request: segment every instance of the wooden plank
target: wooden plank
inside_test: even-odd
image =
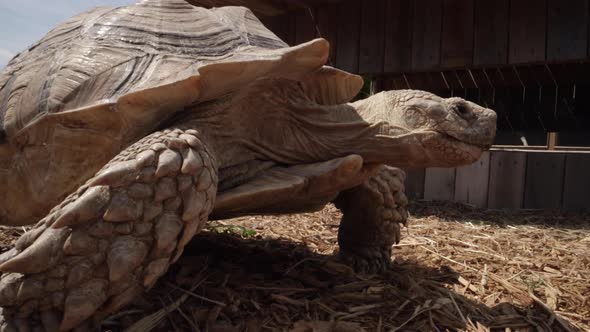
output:
[[[474,0],[443,0],[442,37],[441,64],[442,68],[453,68],[470,66],[473,62],[474,14]]]
[[[238,0],[188,0],[188,2],[198,6],[207,7],[205,8],[228,6],[244,6],[249,8],[257,14],[267,16],[272,16],[284,14],[287,10],[289,8],[282,3],[272,0],[260,0],[256,1]]]
[[[580,119],[584,112],[585,114],[588,109],[580,109],[576,110],[574,96],[575,95],[584,96],[578,94],[575,79],[576,79],[576,75],[568,65],[564,63],[552,64],[548,66],[558,83],[557,96],[554,114],[555,118],[551,123],[547,130],[559,132],[582,130],[587,129],[579,125],[581,124]]]
[[[280,18],[283,18],[280,16],[261,16],[263,17],[259,17],[259,19],[265,26],[266,27],[273,32],[278,36],[278,32],[281,28],[281,22]]]
[[[525,181],[526,159],[526,153],[514,152],[492,151],[490,158],[490,174],[488,196],[488,208],[506,208],[517,209],[522,207],[523,201],[523,194]]]
[[[375,92],[378,93],[382,91],[386,91],[394,89],[392,84],[391,79],[390,79],[386,77],[379,77],[375,79]]]
[[[425,73],[421,72],[419,73],[412,73],[406,74],[406,78],[413,90],[414,89],[428,91],[432,91],[431,81],[429,76],[428,74],[430,73]]]
[[[559,209],[561,205],[563,188],[565,160],[565,153],[552,153],[532,152],[527,154],[527,165],[525,189],[524,203],[524,207],[536,209],[545,208]]]
[[[406,89],[410,89],[412,88],[407,79],[406,75],[395,75],[393,76],[392,77],[392,88],[395,90]]]
[[[452,201],[454,197],[455,183],[455,168],[427,168],[425,174],[425,179],[424,198],[428,200],[439,200]]]
[[[448,84],[448,88],[452,90],[462,90],[463,86],[456,72],[457,71],[441,71],[441,76],[444,77],[444,81],[447,86]]]
[[[272,16],[281,15],[291,11],[307,7],[325,4],[335,3],[341,0],[254,0],[256,1],[248,0],[186,0],[195,5],[209,8],[212,7],[235,6],[242,6],[250,8],[254,13],[260,16]]]
[[[548,25],[547,48],[547,59],[550,61],[564,61],[582,59],[586,58],[588,39],[588,0],[548,0]]]
[[[290,45],[294,45],[295,39],[295,19],[292,15],[284,14],[286,15],[263,17],[261,19],[262,23],[279,37],[283,41]]]
[[[508,53],[509,0],[497,0],[493,1],[485,0],[476,0],[475,11],[474,63],[477,65],[494,65],[507,63]]]
[[[465,95],[464,99],[474,102],[478,103],[481,96],[482,92],[477,82],[472,70],[457,70],[457,73],[460,78],[465,89]]]
[[[386,15],[385,26],[384,64],[384,71],[388,73],[394,73],[407,72],[411,70],[412,45],[413,5],[411,1],[403,0],[387,0],[385,10]]]
[[[464,98],[468,100],[473,101],[473,97],[477,98],[479,91],[478,87],[470,70],[454,70],[456,76],[465,92],[465,96]]]
[[[510,30],[509,63],[512,64],[524,63],[541,62],[545,60],[546,37],[546,18],[547,0],[519,0],[515,1],[511,1],[510,24]]]
[[[590,166],[590,154],[577,154],[573,153],[567,155],[566,160],[565,180],[564,184],[563,207],[565,210],[572,211],[590,211],[590,178],[589,174]]]
[[[478,207],[487,208],[490,163],[490,152],[485,152],[478,161],[470,165],[458,167],[456,171],[455,194],[454,199],[457,201],[472,204]]]
[[[557,133],[555,132],[550,132],[548,133],[547,134],[547,146],[548,150],[555,150],[556,143],[557,139]]]
[[[425,169],[409,169],[405,170],[406,174],[405,187],[405,192],[408,198],[413,199],[422,199],[424,196],[424,187],[425,173]]]
[[[318,8],[317,12],[317,16],[319,33],[319,37],[324,38],[329,41],[330,45],[330,56],[328,64],[334,67],[336,63],[337,51],[337,40],[339,24],[339,19],[338,15],[334,15],[337,11],[337,7],[333,5],[328,6],[322,6]]]
[[[310,9],[302,9],[294,12],[295,22],[295,43],[298,44],[304,43],[313,39],[316,37],[316,29],[313,15],[316,14]]]
[[[430,84],[432,88],[432,92],[434,92],[440,96],[443,97],[445,96],[442,96],[448,92],[448,86],[444,79],[442,74],[440,73],[442,72],[431,72],[429,73],[428,73]]]
[[[383,70],[383,66],[385,14],[385,0],[374,0],[372,1],[363,1],[361,8],[360,44],[359,57],[359,73],[368,74],[380,74]]]
[[[539,116],[541,109],[540,101],[542,97],[541,90],[535,75],[534,70],[530,70],[532,66],[514,66],[512,69],[515,74],[517,79],[521,85],[520,90],[520,95],[521,104],[517,106],[522,115],[523,130],[532,133],[526,133],[528,144],[532,145],[541,144],[546,144],[545,140],[546,136],[542,133],[545,129]],[[537,142],[537,138],[541,138],[541,142]]]
[[[337,67],[343,70],[355,73],[358,71],[359,49],[360,23],[360,0],[352,0],[344,2],[340,5],[338,14],[341,22],[343,22],[339,28],[337,46],[337,55],[336,63]]]
[[[412,69],[418,71],[423,71],[438,68],[440,64],[440,50],[441,38],[442,16],[442,0],[413,0],[414,8],[413,32],[412,55]]]

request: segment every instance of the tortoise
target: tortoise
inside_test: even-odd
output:
[[[398,167],[450,167],[473,163],[495,138],[495,112],[460,98],[442,98],[428,92],[412,90],[387,91],[351,103],[364,83],[359,76],[326,66],[330,45],[321,37],[291,48],[270,31],[248,9],[241,7],[199,8],[181,0],[146,0],[125,7],[93,9],[63,22],[35,44],[11,60],[0,76],[0,223],[7,225],[36,224],[16,241],[14,247],[0,256],[0,301],[5,319],[3,328],[66,330],[95,323],[131,302],[140,293],[151,288],[183,252],[183,248],[208,221],[245,215],[294,213],[317,210],[333,201],[343,212],[338,239],[341,258],[360,271],[377,272],[387,268],[393,244],[400,240],[400,225],[407,220],[404,174]]]

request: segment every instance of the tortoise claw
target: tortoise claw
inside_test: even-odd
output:
[[[353,248],[348,247],[345,249],[341,248],[340,250],[339,257],[342,261],[353,268],[356,272],[361,273],[375,274],[387,271],[392,266],[391,255],[392,251],[391,246],[386,246],[363,247]]]

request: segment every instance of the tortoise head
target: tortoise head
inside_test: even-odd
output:
[[[406,167],[452,167],[471,163],[477,160],[481,155],[493,142],[496,131],[496,112],[460,98],[455,97],[446,99],[427,92],[416,90],[399,90],[382,92],[353,104],[364,120],[379,128],[379,136],[384,142],[385,147],[382,158],[391,159],[384,162]],[[384,152],[391,149],[393,153]]]

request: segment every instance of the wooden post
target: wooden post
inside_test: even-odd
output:
[[[549,132],[547,135],[547,144],[548,150],[555,150],[557,138],[557,133],[553,132]]]

